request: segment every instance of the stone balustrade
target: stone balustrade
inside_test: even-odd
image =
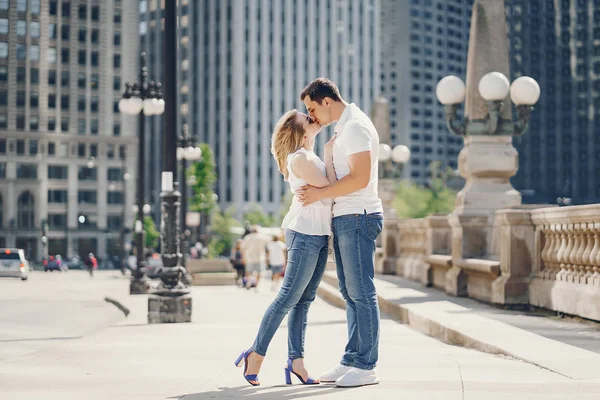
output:
[[[486,257],[463,258],[465,253],[452,251],[452,234],[463,233],[450,226],[447,216],[431,216],[426,218],[399,221],[396,226],[399,236],[396,274],[446,291],[453,294],[467,296],[494,303],[506,305],[519,305],[528,304],[600,321],[600,204],[582,206],[533,208],[524,206],[503,209],[496,212],[492,230],[489,234]]]

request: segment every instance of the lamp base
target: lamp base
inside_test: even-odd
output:
[[[130,282],[130,293],[131,295],[140,294],[148,294],[150,290],[150,286],[149,281],[144,275],[144,277],[140,279],[132,278]]]
[[[149,296],[148,301],[148,324],[167,323],[184,323],[191,322],[192,306],[192,298],[187,292],[173,291],[164,291]]]

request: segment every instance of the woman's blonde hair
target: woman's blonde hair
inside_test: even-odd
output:
[[[285,113],[278,121],[275,126],[272,136],[272,141],[271,152],[277,162],[279,170],[283,175],[285,180],[288,181],[289,172],[287,166],[287,159],[288,155],[296,151],[302,146],[305,132],[303,127],[296,119],[298,112],[295,108]]]

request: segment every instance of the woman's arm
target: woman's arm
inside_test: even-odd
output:
[[[291,165],[294,174],[305,181],[310,185],[317,187],[323,187],[329,185],[330,181],[325,177],[320,169],[311,161],[305,153],[299,153],[294,156],[292,160]]]
[[[330,183],[333,183],[337,181],[337,177],[335,173],[333,162],[333,146],[337,137],[338,136],[334,134],[330,140],[325,144],[324,149],[324,154],[326,170],[326,176]]]

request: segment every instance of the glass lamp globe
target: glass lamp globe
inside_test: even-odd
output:
[[[524,76],[516,79],[512,84],[510,88],[510,97],[514,104],[519,105],[524,105],[531,106],[537,103],[539,99],[540,95],[540,88],[538,83],[531,77]]]
[[[378,157],[380,162],[385,162],[389,160],[390,160],[391,156],[392,150],[390,146],[382,142],[379,146],[379,153]]]
[[[143,213],[145,214],[149,214],[151,211],[151,206],[148,204],[144,204],[143,209]]]
[[[128,98],[122,98],[119,102],[119,111],[124,114],[131,115],[136,115],[140,113],[143,107],[143,102],[141,98],[137,97],[132,97]]]
[[[482,77],[478,86],[479,92],[483,99],[487,101],[500,101],[505,99],[509,92],[510,84],[506,76],[499,72],[490,72]]]
[[[392,158],[395,163],[403,164],[408,162],[410,158],[411,154],[411,153],[408,147],[404,145],[397,145],[399,146],[395,146],[392,152]]]
[[[440,80],[437,85],[436,90],[436,95],[441,104],[446,105],[460,104],[464,101],[466,88],[464,82],[460,78],[455,76],[449,75]]]

